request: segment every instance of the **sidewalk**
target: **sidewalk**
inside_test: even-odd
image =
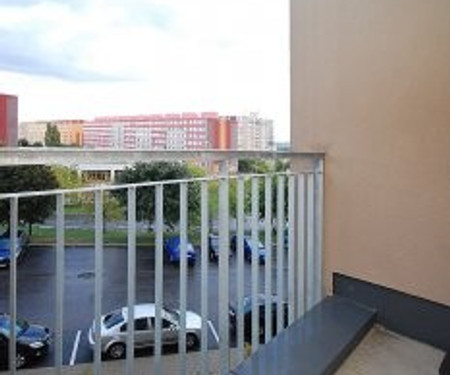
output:
[[[154,356],[136,358],[134,362],[135,368],[135,375],[150,375],[154,373]],[[163,374],[168,375],[178,375],[179,365],[178,353],[171,355],[166,355],[162,356],[163,370]],[[200,375],[201,371],[201,352],[195,352],[193,353],[188,353],[186,361],[187,365],[186,375]],[[106,361],[102,362],[102,372],[106,375],[118,375],[125,374],[125,360],[119,361]],[[64,375],[93,375],[93,364],[82,364],[70,367],[70,366],[64,367]],[[55,368],[40,368],[36,369],[28,369],[20,370],[18,373],[22,375],[51,375],[56,373]],[[219,351],[209,351],[210,371],[211,375],[219,373]],[[237,364],[236,349],[230,349],[230,369],[233,369]],[[2,374],[7,372],[0,372]]]

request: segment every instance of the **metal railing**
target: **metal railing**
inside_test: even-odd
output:
[[[180,375],[186,374],[187,251],[188,217],[188,184],[199,184],[201,200],[200,237],[200,294],[201,336],[200,345],[201,375],[209,374],[208,325],[209,318],[208,297],[211,290],[208,280],[209,268],[208,237],[210,233],[209,186],[213,180],[219,182],[218,234],[219,238],[218,283],[218,346],[220,361],[220,374],[228,374],[230,370],[229,304],[230,300],[230,206],[229,197],[230,181],[236,180],[236,260],[233,264],[236,274],[236,310],[237,318],[236,347],[238,362],[245,358],[244,315],[244,231],[246,190],[250,187],[251,235],[252,251],[250,268],[251,278],[252,315],[251,322],[251,351],[256,352],[260,344],[259,321],[264,318],[265,330],[264,342],[271,340],[273,329],[278,334],[284,327],[284,302],[288,302],[288,319],[289,325],[322,299],[323,292],[322,277],[323,157],[315,155],[307,167],[297,172],[271,174],[254,174],[231,176],[227,174],[227,162],[223,160],[220,175],[203,178],[81,188],[81,189],[1,194],[0,199],[8,199],[10,203],[10,226],[11,248],[16,249],[18,226],[18,208],[20,199],[41,196],[56,196],[56,310],[54,340],[56,374],[63,374],[64,296],[65,260],[65,196],[75,193],[92,193],[94,197],[95,236],[94,325],[94,374],[102,374],[102,361],[100,337],[102,306],[104,255],[104,192],[125,189],[128,197],[127,204],[128,237],[127,250],[127,301],[129,322],[133,320],[136,297],[136,192],[143,188],[155,189],[155,235],[154,292],[155,314],[154,339],[154,356],[155,375],[164,374],[162,351],[162,324],[164,265],[164,190],[166,185],[179,185],[179,229],[181,244],[179,275],[179,306],[180,324],[178,340]],[[17,262],[15,256],[11,256],[9,271],[10,286],[9,309],[11,320],[15,321],[17,317]],[[134,352],[135,334],[133,324],[128,324],[127,329],[125,374],[130,375],[134,373]],[[260,218],[264,223],[263,235],[266,251],[266,263],[259,266],[257,251],[260,235]],[[9,365],[10,373],[15,375],[16,337],[12,334],[10,340]],[[258,296],[262,292],[265,296],[265,317],[259,316]],[[272,294],[277,296],[276,327],[272,327]],[[284,233],[287,227],[288,231],[287,250]],[[265,209],[260,214],[260,204],[263,200]],[[276,197],[273,196],[273,184],[276,184]],[[264,186],[264,197],[259,193]],[[274,198],[277,206],[273,211]]]

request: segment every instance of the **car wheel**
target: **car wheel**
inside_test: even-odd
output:
[[[16,355],[16,368],[19,369],[25,366],[26,362],[27,362],[26,357],[23,353],[19,352],[17,352]]]
[[[186,339],[186,348],[189,350],[193,350],[197,348],[199,344],[199,340],[196,335],[192,334],[187,334]]]
[[[124,357],[125,355],[125,345],[121,343],[115,343],[111,345],[108,350],[108,356],[113,359],[119,359]]]

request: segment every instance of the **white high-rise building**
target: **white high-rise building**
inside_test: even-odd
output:
[[[251,113],[248,115],[236,117],[238,133],[237,134],[237,142],[239,150],[274,150],[275,146],[273,136],[273,120],[260,117],[257,113]]]

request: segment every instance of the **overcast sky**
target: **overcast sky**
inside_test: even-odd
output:
[[[96,116],[192,111],[217,111],[222,114],[235,114],[255,111],[275,120],[275,138],[279,141],[289,140],[289,77],[288,0],[0,0],[0,92],[19,95],[19,120],[67,118],[90,118]]]

